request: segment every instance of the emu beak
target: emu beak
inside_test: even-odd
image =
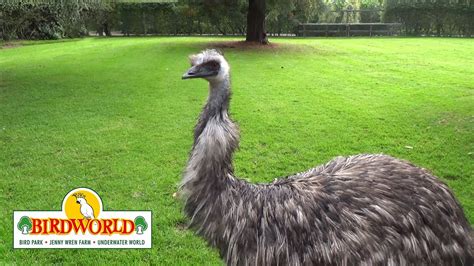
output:
[[[182,79],[200,78],[212,76],[217,75],[218,72],[213,70],[209,70],[209,69],[200,65],[198,65],[190,68],[182,77]]]

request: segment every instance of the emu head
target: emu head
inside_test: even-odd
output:
[[[199,78],[203,78],[211,82],[216,81],[220,81],[224,79],[229,73],[230,68],[226,60],[222,54],[218,51],[214,49],[205,50],[198,54],[192,55],[189,58],[191,64],[191,68],[182,76],[182,79]]]

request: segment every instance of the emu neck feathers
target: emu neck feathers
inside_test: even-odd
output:
[[[185,192],[193,187],[194,192],[197,186],[204,190],[204,186],[212,186],[220,189],[233,174],[232,155],[238,144],[238,130],[228,116],[228,110],[230,98],[230,83],[228,77],[222,81],[210,83],[209,96],[206,104],[200,116],[194,132],[194,143],[182,183]]]
[[[206,126],[208,122],[214,118],[228,118],[228,110],[230,98],[230,82],[228,77],[222,81],[209,84],[209,94],[207,102],[200,115],[199,120],[195,128],[194,135],[194,146],[195,146],[201,134]]]

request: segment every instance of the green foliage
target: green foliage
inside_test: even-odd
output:
[[[295,32],[297,25],[301,23],[315,22],[319,21],[319,16],[325,8],[324,1],[322,0],[295,0],[291,1],[281,0],[267,0],[267,14],[266,19],[267,27],[267,31],[278,34],[283,33],[291,33]]]
[[[345,12],[348,10],[359,10],[361,7],[361,0],[325,0],[326,7],[321,17],[321,22],[336,23],[347,23],[345,22],[353,23],[360,22],[360,12]]]
[[[383,8],[383,0],[362,0],[361,2],[360,9],[363,10],[360,14],[360,22],[363,23],[372,23],[381,22],[381,17],[382,13],[381,11]]]
[[[188,4],[190,8],[198,10],[194,21],[197,23],[199,28],[198,33],[219,33],[224,35],[229,34],[245,34],[246,30],[246,20],[248,1],[246,0],[226,0],[222,1],[216,0],[189,0]]]
[[[100,10],[102,6],[107,5],[105,1],[82,0],[68,1],[17,1],[4,1],[0,2],[0,35],[4,40],[15,39],[57,39],[65,37],[78,37],[87,34],[84,20],[89,12],[93,10]]]
[[[88,30],[92,30],[95,29],[97,33],[101,36],[106,35],[111,37],[111,32],[114,27],[117,27],[118,23],[118,15],[116,11],[117,6],[116,6],[115,2],[110,1],[104,2],[97,3],[96,8],[90,8],[87,13],[84,14],[84,19],[86,22],[85,24]]]
[[[245,34],[248,4],[248,0],[185,0],[177,2],[155,1],[123,1],[80,0],[76,1],[39,1],[7,2],[0,4],[1,13],[0,18],[3,39],[56,39],[66,37],[77,37],[85,35],[90,31],[95,31],[100,35],[110,35],[113,30],[122,32],[124,35],[161,34],[175,35],[180,34]],[[293,33],[298,24],[304,22],[315,22],[319,20],[319,16],[326,7],[323,0],[268,0],[267,7],[267,31],[275,33]]]
[[[100,35],[111,35],[112,31],[119,31],[126,35],[162,34],[167,35],[214,34],[230,35],[234,34],[245,35],[248,0],[183,0],[179,1],[119,0],[28,1],[13,0],[0,2],[0,35],[4,40],[15,39],[57,39],[67,37],[78,37],[87,35],[89,31],[95,31]],[[334,23],[357,22],[380,22],[382,18],[381,10],[387,10],[383,15],[384,22],[402,22],[407,35],[458,35],[469,36],[474,34],[474,7],[470,0],[301,0],[267,0],[266,25],[267,32],[276,34],[285,33],[295,33],[297,24],[311,22],[330,22]],[[362,12],[346,12],[352,10],[362,10]]]
[[[469,0],[420,0],[416,1],[400,0],[385,0],[386,11],[385,14],[385,21],[398,21],[404,24],[406,34],[413,35],[442,35],[449,36],[453,35],[472,36],[474,33],[474,4]]]
[[[187,0],[176,3],[117,3],[116,7],[119,14],[119,28],[125,35],[136,34],[217,34],[227,35],[232,34],[245,34],[246,30],[246,20],[248,4],[248,0],[226,0],[222,1],[214,0]],[[290,1],[276,0],[269,0],[267,3],[267,31],[275,33],[283,33],[293,32],[297,24],[303,22],[307,22],[317,20],[318,12],[323,9],[322,0],[294,0]]]

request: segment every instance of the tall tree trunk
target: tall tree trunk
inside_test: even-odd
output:
[[[104,34],[103,33],[103,29],[102,25],[100,26],[98,26],[97,29],[97,33],[99,36],[103,36]]]
[[[246,41],[251,42],[258,42],[263,44],[267,44],[268,42],[267,36],[265,30],[265,20],[266,4],[265,0],[249,0],[248,12],[247,17],[247,28]]]
[[[146,36],[148,32],[147,33],[147,28],[146,13],[145,9],[143,9],[142,14],[142,20],[143,32],[145,36]]]
[[[105,35],[110,37],[111,36],[112,36],[109,26],[107,20],[103,25]]]

